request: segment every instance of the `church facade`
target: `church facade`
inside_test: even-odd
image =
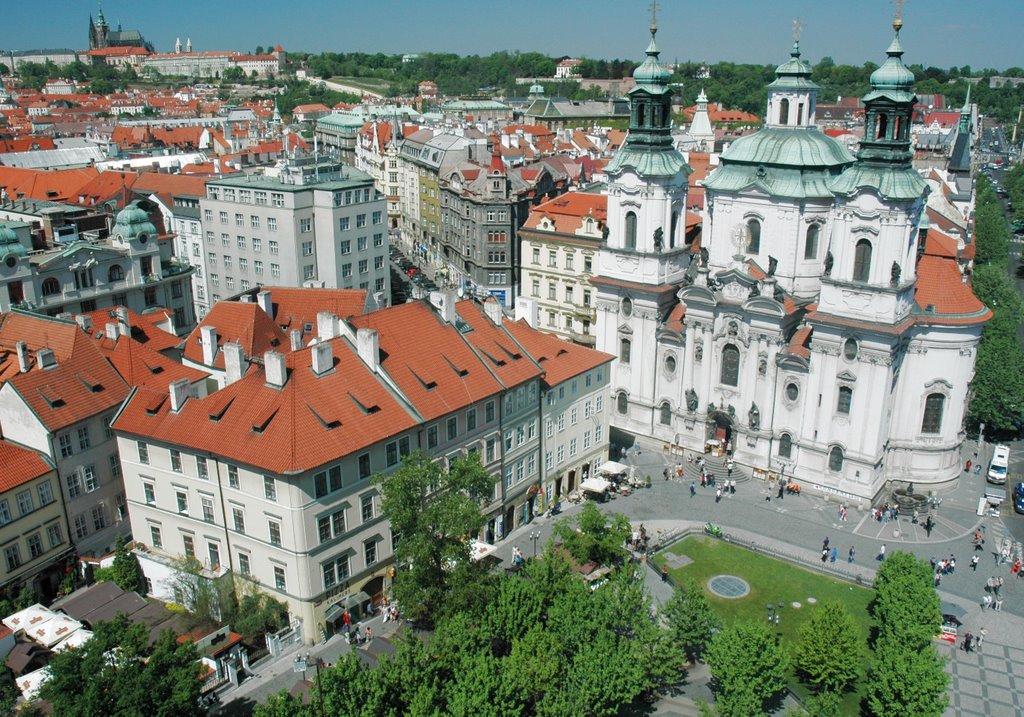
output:
[[[865,97],[866,131],[856,156],[814,127],[817,89],[797,44],[768,89],[766,124],[760,131],[735,141],[722,155],[720,166],[705,180],[706,210],[700,243],[687,244],[684,223],[689,166],[670,143],[671,74],[659,61],[654,26],[646,61],[636,69],[628,140],[608,167],[607,230],[593,283],[597,288],[597,348],[617,356],[611,379],[614,427],[697,452],[714,443],[730,449],[738,462],[791,478],[810,490],[866,503],[907,481],[920,493],[954,481],[959,476],[963,424],[978,341],[990,311],[975,297],[957,262],[930,248],[921,219],[929,186],[911,166],[910,127],[914,103],[913,76],[903,63],[899,21],[885,63],[871,76],[871,91]]]
[[[116,30],[110,28],[105,18],[101,8],[95,21],[90,14],[88,31],[89,49],[94,50],[116,47],[142,47],[152,52],[154,49],[153,45],[145,40],[138,30],[122,30],[119,23]]]

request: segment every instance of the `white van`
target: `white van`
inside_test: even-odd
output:
[[[1007,476],[1009,453],[1009,447],[1004,445],[995,446],[993,457],[988,470],[987,477],[988,482],[995,484],[1005,484]]]

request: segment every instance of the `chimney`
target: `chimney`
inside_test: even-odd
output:
[[[91,331],[93,326],[93,321],[91,317],[86,315],[76,315],[75,319],[77,323],[83,331],[87,333]]]
[[[360,328],[357,332],[357,350],[360,357],[371,371],[376,372],[379,368],[379,334],[375,329],[365,328]]]
[[[36,363],[41,369],[46,370],[56,368],[57,364],[55,353],[53,349],[47,348],[36,351]]]
[[[178,413],[191,395],[191,384],[187,378],[182,378],[170,383],[169,386],[170,402],[171,402],[170,408],[173,413]]]
[[[312,351],[312,368],[315,375],[321,376],[329,372],[333,369],[333,351],[332,344],[328,342],[321,342],[313,346]]]
[[[209,366],[213,366],[217,353],[217,340],[216,327],[212,326],[201,326],[201,340],[203,356],[203,364]]]
[[[317,328],[318,336],[321,341],[326,341],[338,336],[338,326],[337,328],[338,317],[332,313],[327,311],[317,312]]]
[[[445,322],[450,324],[454,323],[457,315],[455,309],[457,295],[455,291],[450,289],[439,291],[432,291],[430,294],[430,302],[439,312],[442,318]]]
[[[119,336],[119,328],[117,323],[111,322],[107,322],[105,325],[105,338],[116,341]]]
[[[266,384],[278,388],[283,388],[286,382],[287,376],[287,372],[284,355],[275,351],[267,351],[264,355],[264,365],[266,380]]]
[[[502,326],[503,312],[501,304],[492,296],[483,302],[484,311],[488,318],[497,326]]]
[[[222,349],[224,353],[226,373],[225,380],[225,385],[229,385],[241,379],[243,375],[243,368],[244,354],[241,345],[237,341],[225,344]]]
[[[124,307],[115,307],[115,313],[119,326],[121,335],[130,336],[130,322],[128,310]]]
[[[22,374],[29,370],[29,354],[27,344],[24,342],[17,342],[16,347],[19,365],[19,370]]]
[[[259,305],[269,317],[273,318],[272,296],[270,291],[260,291],[256,296]]]
[[[296,328],[289,331],[290,345],[292,351],[296,351],[302,349],[302,335],[300,330]]]
[[[539,307],[536,300],[520,296],[515,299],[515,320],[525,320],[529,326],[536,329],[539,324]]]

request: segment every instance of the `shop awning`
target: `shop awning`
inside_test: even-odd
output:
[[[581,482],[579,488],[584,491],[596,493],[602,493],[608,490],[611,485],[609,481],[599,478],[590,478]]]
[[[626,473],[629,469],[629,467],[621,463],[614,461],[607,461],[600,466],[598,470],[599,473],[609,475],[617,475]]]
[[[477,561],[481,560],[493,554],[496,550],[496,546],[482,542],[482,541],[473,540],[470,544],[470,548],[471,552],[470,556],[472,560]]]
[[[363,604],[370,601],[370,596],[363,591],[359,591],[346,596],[330,607],[325,613],[325,620],[332,621],[336,619],[346,610]]]

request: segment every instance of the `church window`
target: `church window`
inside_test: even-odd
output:
[[[945,395],[938,393],[932,393],[926,397],[922,427],[922,432],[936,434],[941,432],[942,418],[945,400]]]
[[[853,388],[846,386],[841,386],[838,390],[838,396],[836,409],[837,413],[848,415],[851,410]]]
[[[674,211],[672,215],[671,222],[671,228],[669,236],[669,248],[674,248],[675,246],[677,228],[679,216],[679,211]]]
[[[842,448],[838,446],[833,446],[829,453],[829,468],[831,471],[838,472],[842,470],[845,459],[845,456]]]
[[[898,116],[894,118],[894,124],[893,139],[898,140],[902,139],[901,135],[902,131],[902,123],[901,118]]]
[[[761,234],[761,224],[759,220],[753,218],[747,221],[747,241],[746,252],[750,254],[758,254]]]
[[[876,139],[885,139],[888,131],[888,116],[884,114],[879,114],[878,117]]]
[[[792,439],[791,435],[787,433],[783,433],[779,439],[778,455],[783,458],[791,458],[792,450]]]
[[[645,123],[645,105],[642,103],[638,103],[637,108],[637,127],[644,127]]]
[[[732,344],[727,344],[722,351],[722,360],[720,382],[725,385],[738,386],[738,380],[740,353],[738,348]]]
[[[805,242],[804,253],[804,258],[812,260],[817,258],[818,248],[818,243],[820,231],[820,225],[815,223],[808,226]]]
[[[797,124],[802,126],[804,119],[804,106],[803,102],[798,104]]]
[[[628,404],[628,400],[627,396],[625,392],[618,392],[616,400],[616,407],[619,414],[625,415],[627,412]]]
[[[119,265],[113,264],[108,271],[108,282],[112,283],[118,281],[124,280],[124,269]]]
[[[625,248],[635,250],[637,247],[637,217],[635,212],[629,211],[625,217]]]
[[[620,354],[619,358],[621,363],[628,365],[631,359],[631,340],[624,338],[620,340]]]
[[[667,373],[671,375],[675,373],[676,367],[676,360],[674,356],[670,355],[665,358],[664,366]]]
[[[786,397],[789,399],[787,400],[795,402],[799,396],[799,387],[796,383],[792,382],[786,386]]]
[[[789,106],[790,106],[789,100],[784,98],[781,101],[779,105],[779,119],[778,121],[780,125],[788,125]]]
[[[632,301],[628,298],[624,298],[621,304],[621,308],[622,314],[626,317],[631,316],[632,310]]]
[[[659,421],[661,425],[671,425],[671,405],[667,402],[663,402],[660,407],[659,416]]]
[[[857,242],[855,249],[853,275],[852,280],[866,282],[870,280],[870,274],[872,251],[872,244],[866,239],[862,239]]]
[[[58,294],[61,292],[60,284],[56,278],[50,277],[43,281],[41,289],[44,296],[50,296]]]
[[[845,341],[843,351],[844,357],[848,360],[852,361],[856,359],[858,354],[858,344],[856,340],[852,338],[850,338]]]

